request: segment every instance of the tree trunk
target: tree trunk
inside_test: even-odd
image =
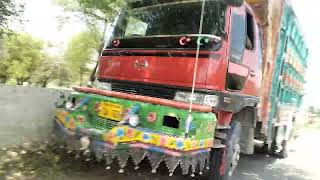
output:
[[[48,84],[49,79],[48,78],[43,81],[41,86],[43,87],[41,88],[46,88]]]
[[[6,84],[6,83],[8,79],[7,77],[3,77],[0,79],[0,83],[5,84]]]
[[[78,85],[82,86],[83,77],[83,73],[81,67],[80,69],[80,75],[79,73],[80,77],[80,84]]]
[[[21,79],[16,79],[17,85],[23,85],[23,80]]]

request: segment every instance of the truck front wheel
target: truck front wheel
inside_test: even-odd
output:
[[[211,176],[210,180],[230,180],[237,167],[240,156],[240,143],[241,125],[238,121],[234,121],[232,122],[231,123],[231,128],[229,131],[225,145],[226,145],[226,147],[222,149],[213,149],[211,153],[211,172],[210,176]]]

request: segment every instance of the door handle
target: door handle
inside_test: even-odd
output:
[[[255,71],[251,70],[250,72],[250,76],[254,77],[256,75]]]

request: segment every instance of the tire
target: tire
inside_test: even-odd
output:
[[[284,159],[288,157],[288,153],[287,142],[285,139],[282,143],[282,149],[279,153],[279,158]]]
[[[288,157],[288,150],[287,145],[288,147],[288,141],[286,140],[282,140],[281,145],[277,143],[276,138],[278,134],[278,127],[275,127],[275,131],[272,131],[275,133],[274,136],[269,153],[272,156],[278,158],[283,159]],[[277,150],[281,149],[280,152]]]
[[[276,156],[276,153],[278,149],[278,145],[276,140],[277,138],[278,132],[278,128],[277,126],[273,126],[271,131],[273,132],[270,134],[271,138],[271,142],[270,147],[266,153],[267,154],[271,155],[272,156]],[[266,141],[265,143],[267,143]]]
[[[239,141],[240,143],[241,126],[239,122],[235,121],[234,121],[230,123],[231,127],[231,128],[228,134],[228,136],[225,144],[226,146],[225,148],[221,149],[213,149],[211,153],[211,165],[210,180],[230,180],[238,164],[239,159],[240,155],[240,146]]]
[[[273,141],[271,145],[270,149],[268,153],[273,156],[276,156],[278,148],[276,141]]]
[[[226,0],[226,3],[229,5],[237,7],[243,6],[242,5],[244,2],[244,0]]]

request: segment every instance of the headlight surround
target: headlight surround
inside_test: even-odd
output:
[[[97,84],[97,88],[104,90],[111,91],[112,89],[112,84],[111,83],[103,82],[98,82]]]
[[[132,127],[137,127],[140,123],[140,119],[138,115],[134,114],[132,116],[131,114],[128,120],[129,125]]]
[[[214,107],[218,106],[219,101],[219,97],[216,95],[205,95],[204,100],[204,105],[205,105],[209,106]]]
[[[193,94],[193,96],[188,92],[176,92],[174,100],[184,102],[190,102],[192,97],[193,101],[193,103],[196,104],[204,105],[208,106],[215,107],[218,105],[219,101],[219,97],[216,95],[208,95],[196,93]]]
[[[174,100],[184,102],[191,102],[189,101],[193,100],[193,103],[198,104],[203,104],[204,99],[204,95],[196,93],[194,93],[192,97],[191,93],[183,92],[176,92]]]
[[[73,108],[74,106],[74,105],[71,101],[67,101],[65,105],[65,108],[69,110]]]

